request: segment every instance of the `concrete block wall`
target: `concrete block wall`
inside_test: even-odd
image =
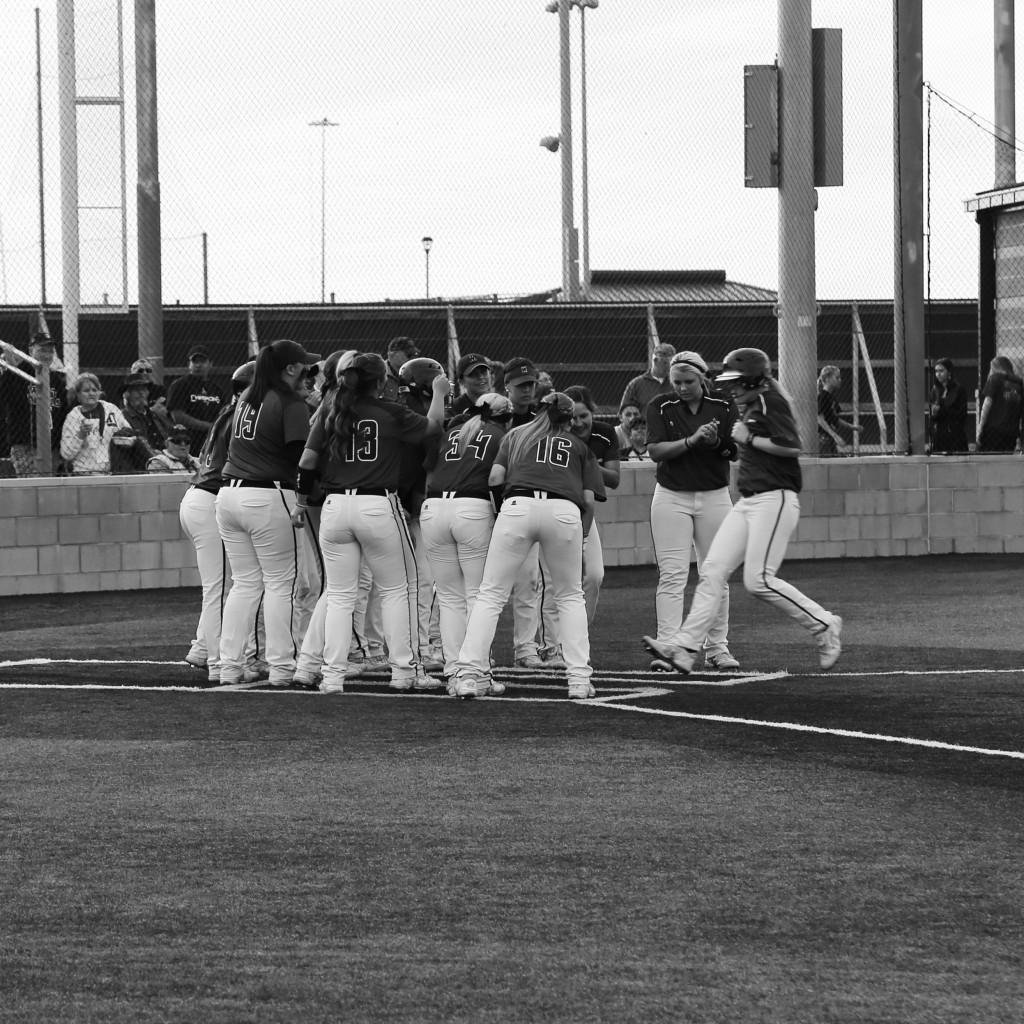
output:
[[[941,553],[1007,553],[1024,551],[1024,457],[874,457],[803,461],[802,519],[786,556],[791,559],[908,556]],[[193,547],[181,533],[177,507],[189,483],[182,476],[152,475],[34,480],[0,479],[0,595],[199,586]],[[620,486],[596,513],[607,566],[651,565],[656,562],[648,517],[656,467],[651,463],[623,463]]]

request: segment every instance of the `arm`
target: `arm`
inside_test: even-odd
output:
[[[60,448],[61,457],[66,461],[73,461],[83,447],[85,434],[82,429],[84,424],[80,411],[77,407],[68,414],[63,427]]]
[[[718,444],[717,423],[706,423],[697,429],[693,434],[678,440],[673,441],[649,442],[647,446],[647,453],[653,461],[658,462],[679,457],[698,445]]]
[[[980,411],[977,420],[976,438],[980,443],[980,438],[990,412],[992,403],[991,397],[986,396],[984,400]]]
[[[592,526],[594,518],[595,506],[595,496],[592,490],[585,489],[583,492],[584,507],[582,511],[582,517],[583,535],[585,539],[588,536]]]
[[[837,445],[841,447],[845,447],[846,443],[838,433],[820,413],[817,418],[817,423],[820,430],[825,433],[831,436]]]
[[[759,451],[785,458],[797,458],[801,453],[801,449],[796,447],[789,447],[776,444],[767,438],[752,434],[744,422],[737,422],[733,428],[732,436],[740,444],[749,446]]]
[[[450,384],[445,374],[441,374],[432,381],[432,400],[427,412],[428,426],[424,436],[428,439],[440,436],[443,426],[446,399],[450,391]]]
[[[619,486],[621,473],[620,470],[620,461],[618,457],[606,459],[605,463],[600,467],[603,480],[607,489],[615,489]]]

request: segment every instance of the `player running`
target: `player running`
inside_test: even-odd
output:
[[[308,367],[321,359],[293,341],[281,338],[262,349],[258,355],[251,385],[240,395],[236,405],[221,489],[216,497],[217,522],[230,563],[233,581],[224,609],[221,639],[221,683],[236,683],[244,676],[245,648],[263,597],[269,679],[272,686],[289,687],[295,670],[296,643],[293,633],[295,588],[300,546],[291,522],[296,469],[309,427],[308,409],[298,392]]]
[[[718,611],[729,575],[743,562],[743,583],[748,592],[782,610],[816,637],[821,668],[832,668],[841,653],[842,618],[828,611],[776,576],[790,538],[798,523],[802,480],[799,462],[800,442],[788,398],[777,381],[770,377],[770,358],[759,349],[745,348],[728,353],[715,385],[729,390],[740,411],[740,420],[732,427],[732,436],[741,447],[738,480],[741,498],[727,515],[711,544],[690,612],[679,631],[669,638],[643,638],[649,650],[684,674],[691,672],[699,647]]]
[[[510,431],[503,439],[488,479],[492,487],[503,487],[502,503],[492,534],[481,586],[467,625],[466,637],[458,657],[455,694],[464,699],[501,691],[490,679],[489,654],[497,623],[517,573],[535,543],[546,557],[562,630],[562,645],[570,698],[585,699],[594,696],[586,607],[581,583],[584,539],[593,522],[595,495],[604,493],[601,472],[587,444],[569,430],[575,404],[567,395],[555,392],[544,398],[535,421]]]
[[[445,677],[451,679],[455,670],[455,661],[465,638],[467,617],[475,601],[482,578],[495,516],[489,485],[489,474],[512,415],[512,407],[507,397],[488,392],[478,399],[472,415],[448,429],[429,458],[436,459],[427,471],[426,498],[420,514],[420,523],[425,550],[432,567],[440,614],[439,620]]]
[[[736,459],[738,446],[730,434],[737,417],[731,401],[710,396],[707,381],[708,366],[698,352],[686,351],[673,355],[668,372],[672,392],[654,397],[646,408],[648,452],[657,465],[656,484],[650,510],[652,535],[659,571],[656,595],[657,639],[665,642],[679,630],[684,618],[684,595],[690,572],[691,552],[696,551],[698,571],[701,575],[712,541],[732,507],[728,486],[731,461]],[[728,649],[729,589],[726,582],[718,610],[710,623],[707,639],[702,638],[707,668],[732,669],[740,666]],[[673,666],[657,658],[650,666],[655,671],[671,671]]]
[[[319,688],[324,693],[343,693],[356,602],[361,559],[365,558],[381,597],[383,624],[392,676],[390,686],[396,690],[432,689],[443,685],[425,674],[420,664],[417,634],[415,561],[410,537],[397,496],[403,447],[440,434],[449,382],[442,374],[432,382],[432,400],[425,417],[403,405],[379,398],[387,377],[387,366],[379,355],[363,352],[338,374],[338,389],[332,402],[317,413],[299,464],[299,503],[292,522],[302,524],[308,497],[318,479],[326,497],[321,514],[320,539],[326,566],[327,592],[323,678]]]

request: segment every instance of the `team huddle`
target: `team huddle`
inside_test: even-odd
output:
[[[604,571],[594,506],[620,481],[614,430],[595,421],[591,393],[580,385],[537,397],[538,371],[528,359],[514,358],[502,366],[504,394],[494,390],[488,359],[463,356],[456,372],[463,393],[456,399],[440,364],[420,357],[409,339],[394,339],[385,359],[374,353],[334,352],[325,360],[289,339],[273,342],[233,374],[234,399],[210,426],[199,460],[200,468],[181,504],[181,523],[196,549],[204,597],[197,633],[185,660],[220,685],[268,679],[270,685],[342,693],[347,679],[386,666],[393,690],[443,690],[462,699],[502,694],[505,686],[492,675],[491,649],[499,616],[512,599],[514,660],[523,668],[563,669],[570,699],[594,697],[589,637]],[[648,450],[658,469],[651,518],[659,566],[656,637],[644,637],[656,670],[690,672],[701,649],[712,669],[738,668],[728,646],[728,577],[742,561],[747,589],[779,607],[816,636],[823,668],[839,658],[841,620],[775,577],[799,514],[799,445],[789,405],[762,352],[748,348],[730,354],[716,382],[697,352],[673,356],[665,392],[647,405]],[[693,550],[701,580],[686,620],[682,598]],[[728,488],[730,463],[738,457],[741,500],[733,507]]]

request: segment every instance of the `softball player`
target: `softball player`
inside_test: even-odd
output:
[[[700,575],[713,539],[732,506],[728,485],[731,460],[736,459],[738,447],[731,434],[736,418],[733,402],[709,395],[706,363],[698,353],[686,351],[675,354],[668,369],[672,393],[654,397],[647,406],[648,453],[657,464],[655,489],[651,505],[651,527],[659,573],[656,595],[657,638],[665,642],[679,630],[684,618],[684,595],[689,575],[692,551],[696,551],[698,571]],[[727,583],[704,645],[706,666],[717,669],[740,667],[728,648],[729,591]],[[673,666],[656,658],[650,668],[670,672]]]
[[[419,664],[415,594],[416,576],[412,544],[396,493],[400,480],[402,447],[440,434],[449,382],[442,374],[432,382],[433,397],[426,418],[403,406],[378,398],[386,380],[386,366],[380,355],[365,353],[356,357],[349,368],[339,374],[339,387],[333,402],[316,416],[300,462],[298,485],[300,500],[292,521],[298,526],[303,520],[308,496],[318,479],[326,496],[321,515],[320,537],[327,575],[327,602],[322,693],[342,692],[348,660],[361,559],[365,558],[381,595],[383,621],[392,675],[390,687],[400,690],[437,688],[444,685],[426,675]]]
[[[420,513],[420,523],[425,550],[432,567],[439,606],[441,643],[445,677],[454,675],[456,658],[465,637],[467,616],[475,601],[482,577],[495,516],[488,481],[491,468],[512,413],[511,403],[504,396],[488,393],[479,398],[473,415],[460,425],[451,426],[441,437],[434,462],[426,476],[427,496]]]
[[[308,366],[319,361],[320,355],[308,353],[295,341],[281,339],[263,348],[257,357],[252,383],[239,397],[234,411],[223,484],[216,498],[217,523],[230,562],[233,584],[225,604],[221,638],[221,682],[238,682],[243,674],[246,643],[263,596],[269,680],[272,686],[289,687],[295,671],[295,592],[300,540],[292,526],[296,468],[309,428],[308,410],[298,391]]]
[[[800,444],[789,401],[778,383],[770,377],[770,361],[762,350],[747,348],[730,352],[715,385],[728,387],[740,411],[740,420],[732,427],[732,438],[741,446],[738,482],[741,498],[725,518],[712,542],[688,617],[678,631],[668,638],[643,638],[649,650],[684,674],[692,670],[699,646],[719,609],[726,581],[742,561],[744,586],[750,593],[783,611],[816,637],[821,668],[832,668],[841,653],[842,620],[775,576],[799,517],[799,492],[803,481],[799,464]]]
[[[179,518],[182,529],[195,548],[202,591],[202,605],[196,636],[184,661],[193,666],[207,671],[209,682],[220,683],[220,643],[222,614],[227,588],[226,554],[216,521],[216,497],[222,485],[222,471],[226,460],[235,403],[234,399],[219,414],[211,427],[199,456],[199,468],[192,485],[182,498],[179,508]],[[255,363],[249,362],[238,368],[231,379],[235,397],[251,383]],[[260,675],[255,669],[248,667],[243,672],[243,681],[255,681]]]
[[[466,638],[459,653],[455,689],[460,699],[495,693],[489,674],[489,653],[498,619],[518,571],[536,543],[546,558],[562,628],[562,642],[570,699],[593,697],[587,617],[581,581],[584,538],[592,526],[595,496],[604,492],[597,461],[584,442],[569,430],[574,404],[568,396],[556,392],[546,397],[534,422],[510,431],[503,439],[488,479],[492,487],[503,486],[503,499],[489,547],[482,583],[468,620]]]
[[[571,430],[586,443],[594,455],[600,470],[605,489],[617,489],[620,481],[620,462],[615,430],[609,425],[593,420],[596,407],[589,389],[583,386],[570,386],[565,393],[575,402]],[[587,607],[588,623],[593,623],[604,573],[603,552],[596,520],[586,537],[584,545],[583,589]]]

